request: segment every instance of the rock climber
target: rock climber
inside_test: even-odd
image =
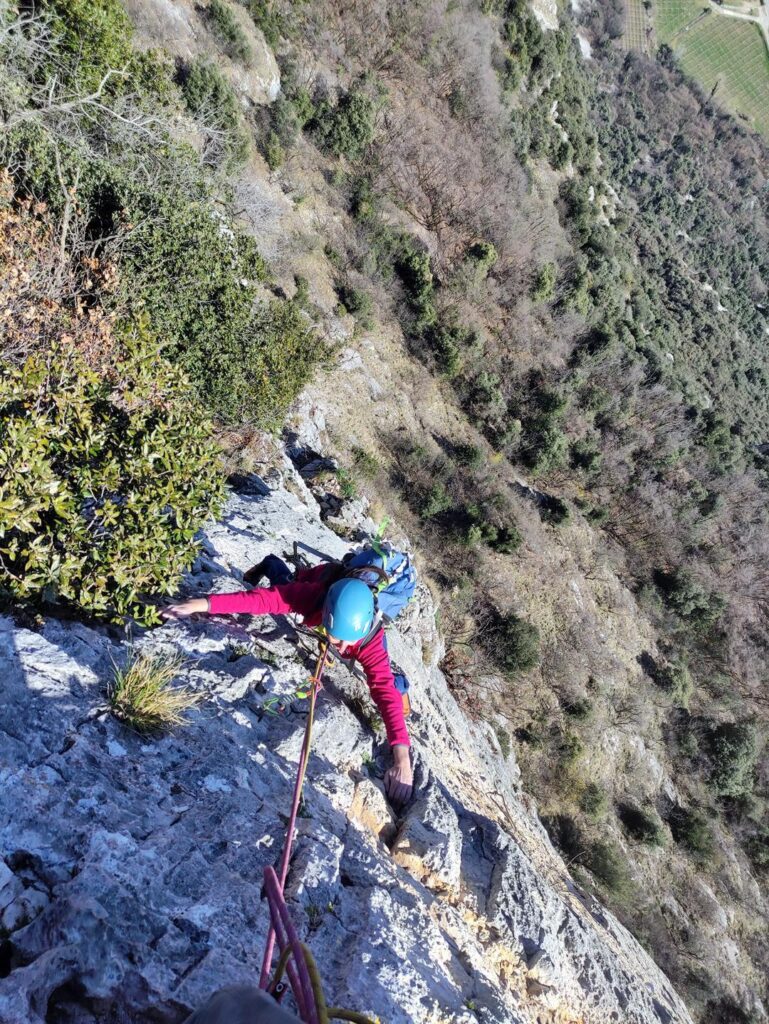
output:
[[[294,578],[287,564],[275,555],[269,555],[245,574],[245,581],[255,583],[264,576],[271,585],[237,593],[208,595],[173,604],[160,611],[164,619],[180,619],[199,613],[221,614],[282,615],[293,613],[301,615],[306,626],[321,630],[341,659],[355,661],[361,665],[373,699],[383,719],[394,762],[384,775],[385,791],[393,803],[400,804],[408,800],[412,793],[413,779],[409,750],[410,742],[405,720],[403,698],[397,688],[387,649],[384,629],[377,619],[372,591],[362,580],[353,578],[336,578],[325,563],[299,571]]]

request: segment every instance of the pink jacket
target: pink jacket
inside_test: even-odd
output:
[[[233,614],[270,615],[296,613],[302,616],[306,625],[312,629],[321,623],[323,603],[328,586],[316,579],[324,574],[326,566],[322,565],[301,572],[299,581],[282,585],[229,594],[210,595],[209,600],[210,613],[215,614]],[[403,711],[402,697],[396,688],[388,654],[384,642],[384,630],[380,628],[361,651],[358,644],[350,646],[346,657],[358,661],[362,667],[373,699],[382,717],[390,744],[410,744]]]

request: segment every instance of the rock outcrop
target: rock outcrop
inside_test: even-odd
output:
[[[126,656],[126,643],[116,631],[49,619],[36,632],[3,619],[0,635],[1,729],[0,906],[0,1021],[9,1024],[180,1021],[219,987],[257,979],[267,926],[266,902],[261,897],[262,869],[279,858],[304,724],[301,706],[283,716],[264,713],[268,696],[293,696],[313,662],[313,642],[286,620],[205,617],[152,630],[135,639],[136,647],[180,651],[189,659],[179,679],[205,696],[185,727],[163,737],[141,737],[117,722],[106,708],[105,690],[114,663]],[[432,1022],[503,1024],[628,1021],[637,1024],[689,1024],[689,1014],[663,974],[624,928],[573,882],[520,788],[515,760],[503,758],[491,727],[465,719],[437,666],[441,653],[431,598],[425,587],[391,633],[390,652],[411,678],[416,793],[399,818],[387,803],[380,780],[389,757],[367,689],[345,666],[332,666],[322,693],[287,893],[290,912],[317,959],[331,1002],[376,1014],[389,1024]],[[349,545],[323,524],[303,479],[288,465],[268,482],[251,476],[230,499],[223,518],[206,532],[201,554],[184,586],[188,594],[241,589],[241,573],[269,551],[287,552],[295,540],[309,560],[341,556]]]

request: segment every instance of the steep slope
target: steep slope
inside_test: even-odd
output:
[[[306,642],[287,621],[212,619],[163,626],[136,641],[142,649],[182,651],[190,660],[181,676],[205,698],[185,729],[161,738],[141,738],[114,721],[103,704],[111,660],[121,660],[126,648],[110,631],[48,619],[38,633],[3,620],[0,660],[6,690],[2,713],[3,850],[7,852],[0,882],[3,978],[0,982],[0,1019],[8,1024],[129,1020],[176,1022],[222,984],[255,979],[266,930],[266,903],[260,899],[261,869],[279,856],[304,720],[301,714],[273,717],[260,710],[265,695],[292,695],[307,676]],[[464,719],[435,664],[440,652],[430,595],[425,588],[391,636],[391,651],[411,677],[417,789],[413,803],[396,820],[375,778],[386,757],[373,729],[365,684],[337,665],[322,696],[288,892],[292,914],[318,959],[328,994],[336,1003],[374,1012],[392,1024],[411,1021],[494,1022],[576,1021],[689,1022],[689,1015],[663,975],[623,926],[574,884],[518,784],[516,765],[500,756],[490,728]],[[347,545],[321,523],[317,507],[288,462],[279,472],[246,479],[246,491],[231,495],[223,520],[211,527],[185,589],[191,593],[240,589],[241,571],[270,550],[284,552],[295,539],[310,558],[342,555]]]

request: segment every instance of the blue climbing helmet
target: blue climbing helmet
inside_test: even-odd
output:
[[[322,624],[330,635],[339,641],[354,642],[364,639],[374,626],[375,614],[374,596],[366,583],[359,579],[351,578],[343,578],[332,585],[327,592],[323,605]]]

